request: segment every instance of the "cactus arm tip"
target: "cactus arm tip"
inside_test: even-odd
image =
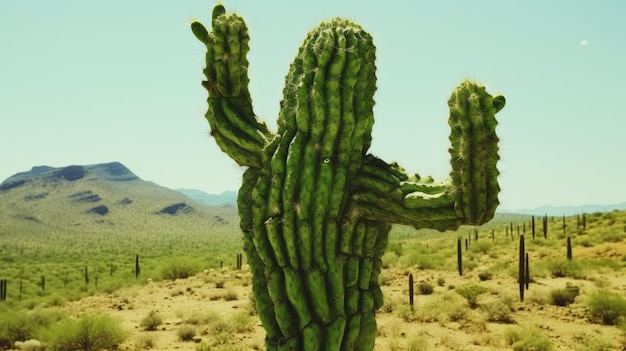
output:
[[[214,7],[212,15],[212,25],[210,33],[200,21],[193,21],[190,26],[195,37],[206,45],[207,52],[205,57],[206,65],[204,72],[206,79],[201,85],[208,91],[208,102],[209,108],[205,116],[211,128],[211,133],[222,150],[242,166],[255,167],[260,167],[262,162],[262,151],[273,137],[266,125],[257,119],[252,107],[252,101],[248,87],[249,80],[247,75],[248,63],[246,56],[249,50],[248,44],[249,38],[246,24],[242,18],[236,15],[227,15],[224,8],[221,4]]]

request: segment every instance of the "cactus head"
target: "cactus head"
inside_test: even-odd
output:
[[[290,133],[296,135],[295,131],[303,137],[312,139],[318,149],[321,159],[339,163],[345,166],[355,163],[359,164],[371,144],[371,131],[373,120],[374,93],[376,89],[375,62],[375,50],[371,36],[358,25],[344,19],[336,18],[323,23],[308,34],[291,66],[287,76],[281,110],[278,118],[279,134]]]

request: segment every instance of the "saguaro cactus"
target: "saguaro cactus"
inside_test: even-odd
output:
[[[420,181],[419,175],[409,176],[398,164],[386,162],[368,153],[372,137],[374,94],[376,89],[375,50],[371,36],[355,23],[339,18],[323,23],[308,34],[288,72],[276,134],[258,121],[253,111],[247,73],[248,32],[244,20],[218,5],[213,11],[211,32],[198,22],[191,23],[192,32],[207,48],[204,86],[208,91],[208,111],[206,116],[215,140],[222,150],[246,169],[238,196],[238,204],[244,247],[253,276],[253,291],[260,319],[267,334],[266,347],[270,350],[373,350],[376,329],[375,312],[383,303],[378,277],[392,222],[406,224],[418,228],[455,229],[462,224],[481,224],[491,219],[498,204],[496,113],[506,103],[502,96],[491,97],[483,87],[469,81],[463,82],[450,96],[451,179],[447,182]]]

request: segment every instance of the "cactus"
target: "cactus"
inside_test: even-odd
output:
[[[462,276],[463,269],[462,262],[462,245],[460,236],[457,240],[457,265],[458,271],[460,276]]]
[[[527,291],[529,289],[530,279],[529,259],[529,255],[527,252],[525,255],[525,287]]]
[[[571,237],[568,236],[567,238],[566,251],[567,252],[566,255],[567,258],[570,262],[572,259],[572,252]]]
[[[413,275],[411,274],[409,274],[408,282],[409,292],[409,302],[411,310],[412,312],[414,309],[414,282]]]
[[[136,254],[135,261],[135,268],[134,272],[137,280],[140,274],[140,271],[139,256],[140,255]]]
[[[506,104],[503,96],[490,96],[482,86],[466,80],[454,90],[448,102],[450,108],[451,180],[439,183],[415,175],[409,176],[399,164],[386,162],[368,153],[372,138],[374,95],[376,89],[375,50],[371,36],[359,26],[347,20],[337,18],[323,23],[308,34],[288,72],[276,132],[271,132],[254,114],[248,85],[247,58],[249,36],[243,18],[227,13],[222,5],[214,7],[210,32],[199,21],[191,24],[192,33],[206,46],[206,80],[202,84],[208,91],[208,110],[206,114],[216,144],[238,164],[246,167],[237,199],[244,250],[253,275],[253,292],[261,322],[266,332],[266,347],[270,350],[372,350],[376,331],[375,313],[383,304],[378,278],[392,223],[442,230],[453,230],[464,224],[479,225],[491,219],[498,204],[496,113]]]
[[[524,289],[526,272],[525,259],[525,245],[524,236],[523,233],[520,237],[519,246],[519,259],[518,280],[520,297],[520,301],[524,301]]]
[[[0,279],[0,301],[6,301],[7,282],[7,279]]]

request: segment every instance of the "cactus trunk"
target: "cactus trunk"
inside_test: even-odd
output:
[[[323,23],[308,34],[287,74],[276,134],[255,118],[248,89],[247,67],[248,35],[243,18],[227,14],[220,4],[214,8],[211,32],[197,21],[191,25],[194,35],[207,46],[204,88],[209,92],[207,118],[217,145],[240,165],[247,167],[238,196],[244,250],[253,275],[253,292],[261,322],[267,334],[266,343],[268,350],[373,350],[376,331],[375,313],[383,304],[378,278],[392,223],[408,224],[418,228],[455,229],[462,224],[481,224],[492,218],[497,204],[497,145],[495,113],[504,106],[504,97],[488,95],[484,88],[468,81],[461,84],[451,97],[452,181],[439,183],[408,176],[402,168],[367,154],[372,138],[374,95],[376,88],[375,47],[369,34],[352,22],[338,18]]]

